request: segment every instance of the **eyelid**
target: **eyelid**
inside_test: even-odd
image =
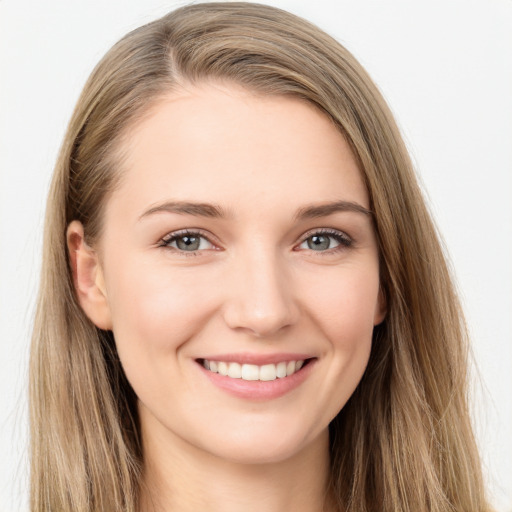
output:
[[[346,249],[351,246],[354,242],[353,238],[343,231],[337,229],[329,228],[316,228],[308,231],[302,235],[300,241],[294,248],[294,250],[300,250],[299,246],[312,236],[317,235],[331,236],[339,241],[340,245],[334,248],[323,251],[318,251],[319,254],[333,252],[339,250]]]
[[[199,228],[185,228],[168,233],[159,240],[158,245],[160,247],[170,249],[180,254],[191,255],[210,250],[221,250],[220,245],[211,234]],[[321,235],[333,237],[339,242],[339,245],[331,249],[324,251],[318,251],[319,254],[324,253],[331,253],[340,250],[346,249],[352,245],[354,241],[348,234],[341,230],[330,228],[315,228],[308,231],[301,236],[299,243],[294,246],[293,250],[303,250],[298,247],[303,244],[309,237],[316,235]],[[193,251],[183,251],[177,248],[171,248],[168,244],[176,239],[187,235],[200,237],[208,241],[214,247],[211,249],[201,249]]]
[[[219,244],[215,241],[212,235],[199,228],[185,228],[168,233],[160,239],[157,245],[160,247],[170,249],[180,254],[192,255],[208,250],[220,250]],[[211,249],[201,249],[193,251],[183,251],[179,249],[170,247],[168,244],[177,239],[185,236],[196,236],[206,240],[214,247]]]

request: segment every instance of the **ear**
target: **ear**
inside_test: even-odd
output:
[[[84,230],[82,224],[75,220],[68,225],[67,232],[67,242],[75,289],[80,305],[90,320],[98,327],[105,330],[112,330],[112,323],[110,309],[108,302],[103,272],[96,251],[87,245],[84,238]]]
[[[379,285],[379,289],[376,306],[374,317],[374,326],[376,326],[383,322],[386,316],[387,312],[387,302],[385,290],[383,289],[382,285]]]

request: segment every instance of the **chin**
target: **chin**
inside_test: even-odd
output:
[[[313,436],[307,433],[294,431],[282,426],[269,431],[261,432],[253,430],[241,432],[231,432],[228,438],[221,436],[208,447],[204,443],[202,448],[214,456],[233,463],[248,465],[278,464],[294,458],[294,457],[307,451],[313,447],[317,451],[319,445],[328,449],[328,429]]]

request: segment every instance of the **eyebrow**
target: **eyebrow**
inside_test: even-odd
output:
[[[228,216],[226,211],[221,207],[217,205],[208,203],[200,203],[181,201],[168,201],[150,208],[139,217],[139,220],[156,213],[165,212],[185,215],[189,215],[213,218],[225,218]]]
[[[156,213],[163,212],[212,218],[227,218],[228,214],[221,206],[209,203],[199,203],[183,201],[168,201],[150,208],[143,213],[139,218],[139,220]],[[363,214],[368,216],[373,215],[371,211],[356,202],[340,200],[332,202],[307,206],[299,209],[295,215],[295,220],[300,220],[316,218],[328,216],[340,212],[354,212]]]
[[[309,219],[328,216],[340,212],[354,212],[363,214],[367,216],[371,216],[372,212],[358,203],[350,201],[341,200],[332,202],[308,206],[301,208],[296,213],[295,218],[299,220]]]

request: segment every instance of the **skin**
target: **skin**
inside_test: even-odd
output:
[[[84,243],[82,226],[75,220],[67,230],[79,301],[91,320],[101,328],[113,330],[122,365],[138,397],[145,463],[142,510],[190,511],[204,509],[221,512],[263,510],[317,511],[327,492],[329,464],[328,425],[350,397],[366,369],[374,326],[383,320],[386,308],[379,290],[378,250],[370,215],[357,211],[323,212],[322,216],[297,218],[299,210],[342,200],[369,210],[369,200],[357,163],[346,141],[326,116],[307,103],[289,97],[261,96],[230,84],[208,83],[186,87],[165,97],[126,135],[123,179],[106,204],[103,235],[94,250]],[[234,396],[212,383],[196,360],[222,354],[266,354],[299,352],[313,358],[307,378],[288,393],[274,399],[247,399]],[[158,209],[164,203],[178,201],[214,204],[225,212],[222,218]],[[179,249],[171,234],[184,229],[202,234],[201,247],[193,253]],[[314,234],[325,237],[320,251],[312,243]]]

